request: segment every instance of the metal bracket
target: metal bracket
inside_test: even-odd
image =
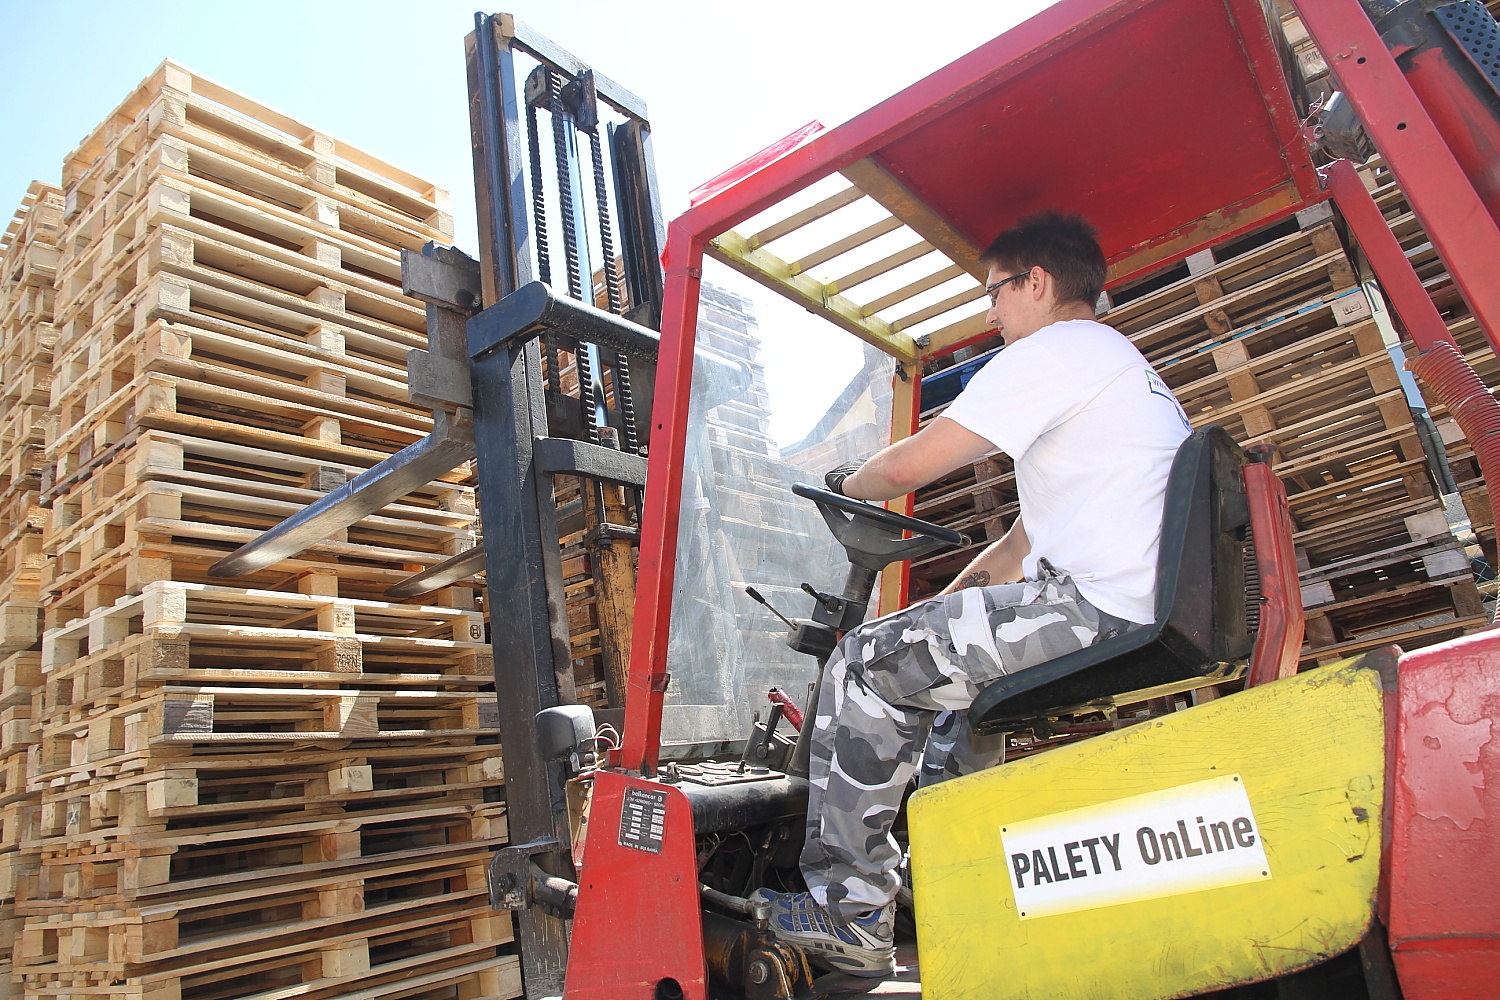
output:
[[[566,474],[583,476],[631,486],[644,487],[646,480],[647,461],[643,458],[614,449],[577,440],[557,438],[541,438],[536,441],[535,460],[537,471],[546,474]]]
[[[458,250],[429,242],[420,254],[404,249],[401,255],[402,292],[432,305],[466,313],[474,312],[480,307],[482,294],[479,262]]]
[[[412,402],[438,410],[472,406],[466,327],[467,318],[481,305],[481,282],[478,262],[459,251],[429,242],[420,254],[403,249],[401,258],[403,292],[426,303],[428,348],[409,351],[407,358],[409,382],[408,395]]]
[[[557,840],[549,839],[502,848],[496,852],[488,868],[488,883],[491,905],[496,909],[518,911],[537,906],[556,916],[571,918],[577,894],[577,885],[543,871],[533,859],[538,856],[559,853],[564,849]]]
[[[575,123],[580,130],[586,133],[594,133],[598,128],[598,104],[593,69],[585,69],[562,88],[562,98],[565,103],[575,114]]]
[[[411,402],[438,410],[473,407],[468,361],[447,358],[422,349],[413,349],[407,353],[408,395]]]
[[[596,344],[631,357],[655,361],[659,350],[659,335],[619,316],[556,293],[542,282],[530,282],[470,319],[469,350],[475,358],[515,341],[530,339],[545,333]]]
[[[585,544],[594,547],[613,540],[626,540],[634,542],[639,540],[640,533],[638,527],[603,522],[588,532],[585,538]]]

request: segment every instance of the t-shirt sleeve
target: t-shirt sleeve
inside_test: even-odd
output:
[[[1054,359],[1049,351],[1023,341],[1001,351],[981,369],[941,415],[980,435],[1013,458],[1018,458],[1042,435],[1062,421],[1081,404],[1079,380],[1073,377]]]

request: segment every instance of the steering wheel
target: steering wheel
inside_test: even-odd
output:
[[[792,485],[793,494],[813,501],[835,537],[844,547],[851,563],[864,569],[878,571],[890,563],[918,558],[949,546],[966,546],[971,542],[968,536],[952,529],[901,514],[829,491],[802,484]],[[905,531],[918,537],[903,538]]]
[[[966,535],[952,529],[895,512],[868,502],[848,497],[844,495],[802,484],[797,484],[792,487],[793,494],[812,500],[821,507],[826,505],[850,514],[899,531],[907,531],[951,545],[967,545],[970,540]]]

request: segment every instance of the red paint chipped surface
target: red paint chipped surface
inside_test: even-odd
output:
[[[1500,976],[1500,738],[1500,632],[1486,632],[1403,655],[1399,669],[1396,743],[1389,762],[1394,769],[1390,854],[1390,939],[1405,1000],[1491,996]]]
[[[1408,721],[1414,738],[1419,732],[1421,739],[1410,739],[1407,752],[1414,765],[1412,770],[1424,778],[1407,789],[1416,812],[1425,818],[1433,820],[1448,819],[1464,831],[1484,815],[1483,797],[1485,775],[1479,761],[1482,750],[1492,739],[1492,721],[1486,717],[1467,724],[1455,720],[1446,703],[1434,703]]]

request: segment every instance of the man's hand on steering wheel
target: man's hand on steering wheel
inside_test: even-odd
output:
[[[825,473],[824,478],[825,486],[829,491],[840,495],[844,495],[843,485],[845,480],[859,470],[863,465],[865,460],[860,459],[851,462],[845,463]]]

